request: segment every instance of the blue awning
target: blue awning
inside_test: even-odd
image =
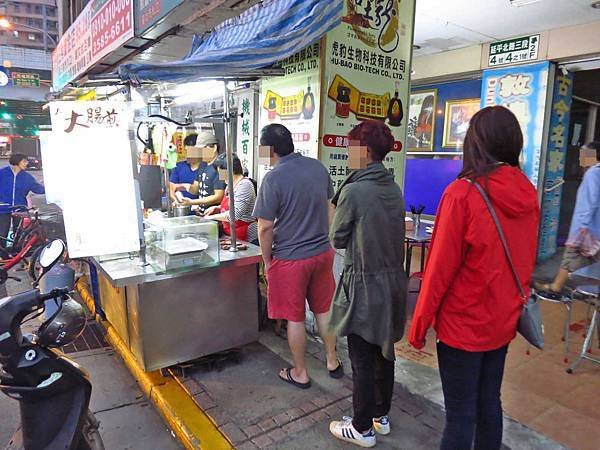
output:
[[[269,66],[290,56],[318,40],[328,31],[340,23],[344,0],[266,0],[249,9],[239,16],[223,22],[209,35],[205,38],[194,37],[189,54],[182,60],[168,63],[154,64],[126,64],[119,67],[120,78],[136,83],[147,82],[186,82],[208,77],[223,77],[233,74],[241,74]]]

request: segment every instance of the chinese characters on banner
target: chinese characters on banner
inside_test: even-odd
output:
[[[67,31],[63,35],[52,55],[53,89],[59,90],[84,72],[93,64],[126,42],[134,36],[133,0],[91,0]]]
[[[63,209],[66,234],[69,252],[72,257],[94,256],[139,250],[140,240],[137,211],[140,206],[136,201],[133,173],[131,144],[129,138],[129,125],[132,117],[126,103],[105,101],[76,102],[50,102],[50,112],[53,130],[49,138],[41,142],[48,148],[41,149],[45,156],[44,179],[54,196],[58,197]]]
[[[315,43],[283,61],[281,65],[285,72],[285,76],[262,80],[260,99],[260,128],[273,123],[281,123],[291,131],[296,151],[308,157],[317,158],[318,152],[320,76],[320,43]],[[264,175],[270,168],[259,160],[258,173],[258,181],[261,182]]]
[[[135,18],[135,28],[136,36],[138,36],[154,25],[169,12],[176,7],[183,3],[183,0],[135,0],[135,9],[136,13]]]
[[[397,182],[402,186],[404,175],[404,151],[406,132],[406,109],[409,95],[410,61],[415,0],[345,0],[341,24],[326,35],[325,63],[322,94],[323,110],[320,160],[329,170],[336,190],[349,173],[347,166],[347,133],[362,120],[380,120],[389,125],[396,140],[394,151],[389,154],[385,164],[394,175]]]
[[[548,141],[546,162],[543,187],[545,188],[541,205],[542,213],[538,255],[541,260],[551,257],[557,251],[557,237],[561,204],[562,188],[561,183],[564,177],[566,154],[569,143],[569,132],[570,114],[572,102],[573,82],[573,74],[565,75],[558,71],[554,85],[550,127],[550,136]]]
[[[254,178],[254,130],[255,116],[254,109],[255,105],[254,98],[254,89],[247,89],[238,94],[238,114],[236,148],[236,152],[241,161],[243,167],[247,169],[250,177]]]
[[[545,112],[547,98],[549,62],[545,62],[529,65],[519,66],[502,69],[487,70],[483,72],[481,103],[482,108],[489,106],[501,105],[506,107],[514,113],[520,123],[524,140],[521,167],[532,183],[537,187],[539,177]]]
[[[537,60],[539,55],[540,34],[522,37],[491,43],[489,49],[489,53],[488,66],[494,66],[506,65]]]

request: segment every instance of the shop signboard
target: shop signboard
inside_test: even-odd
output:
[[[524,141],[521,164],[522,169],[534,185],[538,186],[543,139],[544,122],[546,107],[550,62],[544,62],[535,64],[518,66],[507,68],[486,70],[483,74],[482,81],[481,107],[500,105],[508,108],[515,114],[521,126]]]
[[[166,15],[173,9],[183,3],[183,0],[135,0],[135,34],[140,35],[150,28]]]
[[[82,74],[99,60],[125,43],[134,36],[134,15],[133,0],[91,0],[62,37],[52,55],[53,77],[53,86],[55,90],[59,90],[67,84]]]
[[[62,206],[69,252],[72,257],[84,257],[126,252],[139,250],[140,239],[137,212],[140,206],[136,200],[133,174],[131,146],[129,135],[131,116],[126,103],[113,101],[91,102],[68,101],[50,103],[52,130],[42,141],[44,180],[53,202],[58,201]]]
[[[399,184],[403,184],[404,174],[405,144],[408,115],[410,64],[415,6],[415,0],[345,0],[342,23],[327,34],[322,79],[322,125],[320,147],[320,160],[328,168],[334,184],[334,188],[338,188],[349,173],[347,148],[349,131],[363,120],[380,120],[389,125],[395,138],[394,150],[388,154],[385,163]]]
[[[260,111],[260,127],[275,123],[283,124],[291,131],[296,151],[308,157],[317,158],[318,152],[320,77],[320,43],[315,43],[283,61],[281,65],[285,72],[285,76],[265,79],[262,83],[259,103]],[[264,175],[270,168],[269,164],[259,158],[259,164],[257,178],[260,183]]]
[[[489,47],[488,64],[490,67],[534,61],[538,60],[540,41],[540,33],[535,35],[525,36],[502,41],[492,42]]]
[[[12,72],[12,85],[20,87],[40,87],[40,78],[39,74],[35,73]]]
[[[557,73],[554,85],[552,108],[550,120],[550,133],[548,143],[543,185],[544,189],[541,207],[542,212],[538,256],[542,261],[554,255],[557,250],[557,238],[561,206],[562,186],[564,179],[565,164],[569,141],[569,128],[573,89],[573,74]]]
[[[238,100],[238,117],[236,143],[236,152],[241,161],[243,167],[247,169],[250,177],[254,178],[254,149],[255,127],[255,112],[254,89],[247,89],[237,94]]]

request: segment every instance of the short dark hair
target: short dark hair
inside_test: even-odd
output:
[[[291,132],[284,126],[280,124],[269,124],[261,130],[260,145],[273,147],[273,151],[279,156],[282,157],[291,154],[294,150],[294,146]]]
[[[458,177],[473,179],[487,175],[493,171],[499,163],[504,163],[514,167],[519,167],[519,159],[523,146],[523,137],[520,125],[515,115],[508,109],[502,106],[485,107],[475,114],[471,119],[464,141],[463,168]]]
[[[9,164],[12,165],[18,165],[21,161],[26,160],[27,160],[27,156],[25,154],[19,153],[12,153],[9,159]]]
[[[378,162],[382,161],[385,157],[393,148],[395,140],[389,127],[384,122],[373,120],[368,120],[362,122],[354,127],[350,132],[348,136],[351,141],[359,141],[361,146],[365,146],[369,149],[372,159]]]
[[[600,160],[600,141],[593,141],[586,144],[585,145],[586,148],[593,149],[596,151],[596,158],[599,162]]]
[[[188,146],[193,147],[196,145],[198,135],[196,133],[192,133],[192,134],[187,135],[184,140],[184,146]]]
[[[237,175],[244,175],[244,170],[240,159],[237,154],[233,154],[233,173]],[[227,170],[227,158],[225,153],[224,153],[218,157],[214,164],[218,168],[223,170]]]

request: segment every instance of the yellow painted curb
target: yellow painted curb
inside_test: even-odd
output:
[[[76,284],[76,288],[82,298],[99,323],[105,328],[107,341],[120,355],[131,373],[137,381],[141,389],[146,396],[156,407],[166,422],[186,449],[193,450],[199,449],[212,450],[229,450],[235,448],[224,434],[220,432],[215,424],[207,414],[203,411],[179,382],[172,377],[164,377],[159,371],[145,372],[138,365],[134,357],[110,323],[101,319],[95,312],[94,301],[87,288],[86,280],[82,277]]]

